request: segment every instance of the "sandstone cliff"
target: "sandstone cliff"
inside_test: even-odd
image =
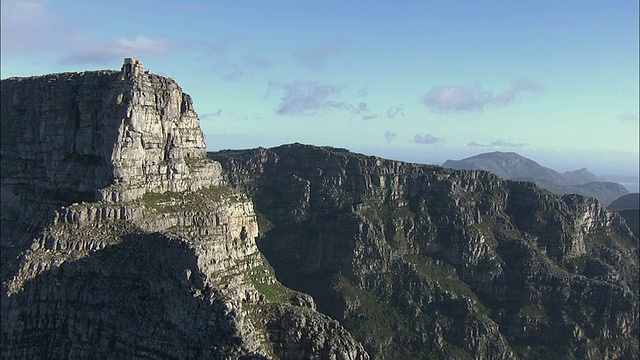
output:
[[[221,162],[231,184],[254,198],[261,234],[257,245],[274,267],[279,280],[287,286],[313,295],[319,310],[339,320],[378,359],[417,358],[529,359],[550,358],[614,359],[638,358],[638,242],[619,215],[607,212],[596,200],[576,195],[557,196],[530,183],[506,181],[485,171],[458,171],[431,166],[410,164],[354,154],[345,150],[293,144],[276,148],[210,153],[209,157]]]
[[[316,311],[313,298],[286,288],[277,281],[255,245],[258,229],[252,202],[242,194],[231,191],[223,181],[220,164],[206,158],[204,138],[190,98],[172,79],[147,73],[127,71],[126,64],[121,72],[111,71],[60,74],[2,80],[2,139],[0,151],[2,162],[2,301],[1,354],[3,359],[49,358],[94,359],[98,358],[281,359],[315,358],[338,359],[368,359],[366,351],[339,323]]]

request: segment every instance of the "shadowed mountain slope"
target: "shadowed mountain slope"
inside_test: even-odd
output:
[[[346,150],[293,144],[274,148],[209,153],[209,157],[222,163],[230,184],[247,193],[254,200],[260,226],[259,248],[273,266],[279,280],[285,285],[312,295],[321,311],[340,321],[378,359],[417,358],[483,358],[487,359],[542,358],[622,358],[638,356],[638,241],[618,215],[607,212],[596,200],[578,195],[558,196],[527,182],[506,181],[486,171],[460,171],[425,165],[411,164],[352,153]]]

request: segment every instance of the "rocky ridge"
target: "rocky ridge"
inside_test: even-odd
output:
[[[29,78],[15,78],[2,80],[2,278],[2,358],[149,358],[290,359],[303,358],[368,359],[366,352],[339,323],[316,311],[311,297],[282,287],[254,244],[259,231],[251,200],[229,189],[222,179],[220,164],[206,158],[204,138],[190,99],[172,79],[148,73],[125,71],[126,63],[121,72],[110,71],[58,74]]]
[[[312,295],[321,311],[340,321],[376,359],[417,358],[497,359],[542,358],[624,359],[638,357],[638,242],[620,216],[606,211],[596,200],[577,195],[557,196],[530,183],[503,180],[485,171],[459,171],[433,166],[410,164],[351,153],[346,150],[293,144],[275,148],[209,153],[209,157],[222,163],[230,183],[253,198],[260,226],[258,246],[276,270],[276,276],[285,285]]]
[[[442,166],[448,168],[463,170],[487,170],[505,179],[520,181],[531,181],[541,187],[558,194],[578,194],[596,198],[606,206],[614,200],[629,192],[622,184],[604,181],[584,168],[574,171],[568,171],[561,174],[549,168],[540,165],[536,162],[513,152],[493,152],[481,154],[460,160],[447,160]]]
[[[607,206],[608,210],[620,214],[625,220],[636,237],[640,237],[640,193],[630,193],[615,200]]]

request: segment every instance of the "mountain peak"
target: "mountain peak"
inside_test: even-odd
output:
[[[441,166],[463,170],[485,170],[493,173],[505,179],[530,181],[535,183],[539,186],[556,193],[561,194],[575,193],[596,198],[606,204],[629,192],[622,185],[613,183],[605,183],[602,179],[588,171],[586,167],[573,171],[568,171],[562,174],[543,166],[532,160],[514,152],[497,152],[483,153],[460,160],[448,160]]]

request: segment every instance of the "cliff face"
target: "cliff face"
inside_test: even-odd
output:
[[[204,138],[190,99],[173,80],[152,74],[123,72],[103,71],[2,80],[2,281],[2,359],[39,358],[290,358],[368,359],[365,350],[340,324],[317,312],[312,298],[281,286],[254,244],[259,231],[251,200],[231,190],[223,183],[220,164],[206,158]]]
[[[2,80],[1,205],[2,291],[1,357],[9,359],[42,358],[348,359],[446,358],[475,359],[551,358],[620,359],[638,358],[638,241],[620,216],[606,211],[595,200],[574,195],[556,196],[529,183],[505,181],[485,171],[458,171],[368,157],[343,150],[296,145],[205,155],[204,139],[190,99],[173,80],[135,70],[139,62],[129,59],[122,72],[104,71]]]
[[[25,209],[42,191],[64,204],[64,197],[77,197],[88,200],[124,201],[138,198],[147,191],[155,192],[196,190],[206,184],[216,184],[219,180],[219,167],[212,163],[205,167],[194,166],[193,160],[204,157],[206,146],[190,97],[171,79],[151,74],[125,78],[119,71],[56,74],[39,77],[9,79],[2,81],[2,114],[3,200],[2,219],[24,215]]]
[[[276,148],[210,153],[209,157],[221,162],[232,185],[253,197],[260,225],[258,246],[274,267],[279,280],[287,286],[313,295],[319,310],[339,320],[378,359],[441,357],[489,359],[514,358],[633,358],[638,356],[638,242],[619,215],[605,211],[596,200],[576,195],[557,196],[530,183],[505,181],[485,171],[456,171],[437,167],[403,163],[355,154],[340,149],[320,148],[295,144]]]

